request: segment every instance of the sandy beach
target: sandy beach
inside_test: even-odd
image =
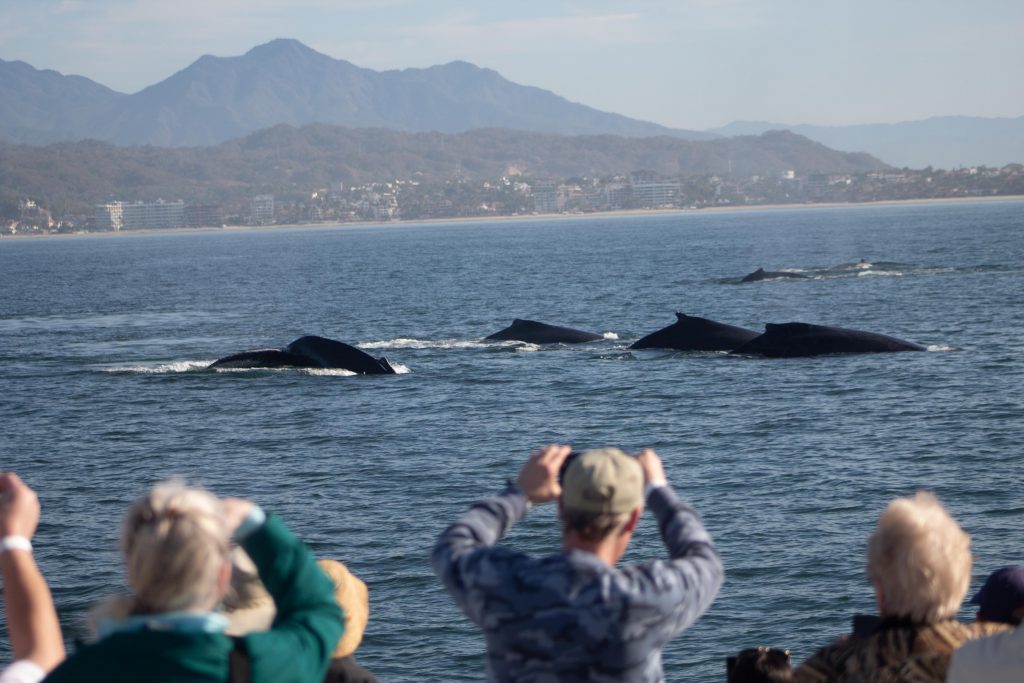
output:
[[[2,235],[0,240],[54,238],[104,238],[174,233],[234,232],[285,230],[310,227],[340,229],[375,227],[403,227],[449,223],[498,223],[518,221],[551,220],[564,220],[599,217],[606,218],[652,215],[772,211],[803,209],[816,209],[908,205],[980,203],[989,202],[1024,201],[1024,195],[933,198],[863,202],[837,202],[720,206],[695,209],[683,208],[659,209],[632,209],[601,212],[526,214],[502,216],[459,217],[384,221],[359,221],[339,223],[333,222],[290,224],[277,224],[261,226],[243,225],[232,225],[214,227],[150,229],[110,232],[42,233]]]

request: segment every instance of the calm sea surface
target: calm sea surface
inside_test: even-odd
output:
[[[536,445],[553,441],[589,446],[653,447],[663,456],[676,489],[696,505],[724,555],[728,581],[707,616],[665,648],[668,680],[723,681],[725,656],[756,644],[791,648],[797,661],[847,629],[852,612],[873,610],[873,596],[864,572],[865,540],[889,498],[932,488],[974,537],[974,589],[990,570],[1024,560],[1024,202],[966,204],[863,207],[249,232],[0,240],[0,468],[17,470],[41,495],[44,516],[35,545],[70,639],[88,605],[124,585],[116,549],[119,520],[128,503],[156,480],[178,474],[224,495],[248,496],[279,515],[322,556],[341,559],[370,586],[373,612],[358,658],[384,681],[482,680],[482,638],[445,595],[428,567],[429,549],[442,528],[475,499],[498,490]],[[758,330],[764,322],[804,321],[870,330],[929,345],[929,352],[780,360],[738,358],[716,353],[629,352],[632,340],[673,322],[676,310]],[[245,349],[282,346],[307,333],[351,342],[407,366],[409,373],[382,377],[346,376],[344,372],[204,370],[212,359]],[[578,347],[478,343],[517,316],[606,333],[608,340]],[[535,509],[505,542],[538,554],[558,550],[554,510]],[[800,270],[813,278],[738,285],[738,278],[758,267]],[[626,560],[663,555],[655,526],[647,517]],[[865,271],[827,271],[830,266],[865,258],[876,265]]]

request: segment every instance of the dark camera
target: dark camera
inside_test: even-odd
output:
[[[570,465],[582,453],[579,451],[571,451],[562,464],[558,474],[558,480],[560,485],[563,483],[565,475]]]
[[[726,663],[728,683],[783,683],[792,681],[792,671],[790,662],[789,651],[761,646],[754,648],[749,648],[741,651],[735,656],[728,657]]]

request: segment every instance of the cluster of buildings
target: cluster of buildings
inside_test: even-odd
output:
[[[221,206],[212,204],[186,204],[183,200],[169,201],[159,199],[152,202],[137,201],[133,202],[115,201],[97,206],[93,226],[96,231],[111,231],[153,229],[164,229],[190,227],[218,227],[224,225],[224,216]],[[274,213],[271,199],[270,208],[270,216]]]
[[[1024,165],[1012,164],[1000,168],[974,167],[951,170],[889,170],[850,174],[798,174],[793,171],[750,176],[720,175],[669,177],[646,171],[607,177],[581,177],[570,179],[535,178],[511,173],[496,180],[473,180],[463,177],[430,181],[423,178],[374,182],[348,186],[339,182],[328,188],[290,191],[281,196],[262,194],[219,204],[173,201],[112,201],[95,207],[95,216],[56,220],[47,209],[27,197],[18,203],[18,216],[2,223],[5,233],[71,231],[85,229],[101,231],[212,227],[226,225],[257,225],[365,221],[409,220],[561,213],[582,213],[631,209],[689,208],[832,202],[863,202],[887,200],[1024,195]]]

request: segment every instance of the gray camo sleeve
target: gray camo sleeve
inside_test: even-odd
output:
[[[527,498],[517,487],[511,486],[499,494],[475,503],[441,534],[433,550],[431,563],[434,571],[448,592],[467,616],[479,623],[479,616],[468,598],[467,573],[475,570],[470,557],[476,549],[494,545],[508,532],[512,525],[523,518],[527,511]]]
[[[660,621],[662,634],[665,641],[694,622],[710,607],[724,581],[724,569],[718,552],[694,508],[678,498],[670,487],[664,486],[652,490],[647,502],[657,520],[661,535],[669,553],[669,559],[649,562],[627,568],[624,572],[630,576],[634,601],[633,617],[641,621]]]

